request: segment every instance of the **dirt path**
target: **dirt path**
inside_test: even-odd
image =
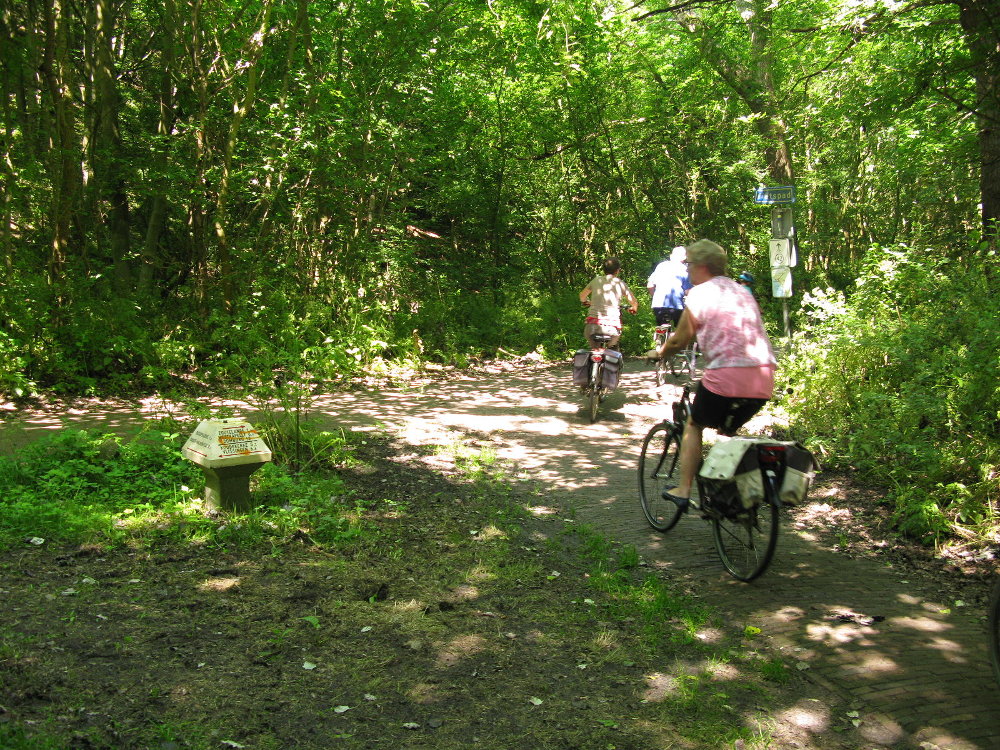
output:
[[[568,367],[519,369],[499,374],[462,374],[420,387],[359,390],[316,398],[315,407],[325,426],[354,430],[387,430],[413,443],[438,443],[457,433],[472,433],[493,445],[499,456],[544,490],[559,513],[590,524],[617,541],[636,545],[645,562],[731,616],[734,623],[760,627],[762,637],[808,678],[816,693],[791,698],[780,719],[819,735],[846,726],[861,747],[942,748],[949,750],[995,750],[1000,747],[1000,691],[990,674],[981,610],[956,605],[954,591],[942,591],[938,580],[873,559],[853,559],[832,549],[818,532],[819,520],[830,513],[824,501],[844,498],[848,488],[842,481],[826,479],[813,488],[813,504],[797,510],[783,530],[771,570],[751,585],[737,583],[724,572],[713,551],[709,526],[690,516],[665,536],[648,529],[636,505],[635,460],[642,435],[665,411],[675,387],[653,388],[649,367],[632,360],[623,376],[621,390],[607,400],[598,423],[590,425],[569,379]],[[63,421],[124,432],[158,408],[154,402],[134,407],[108,405],[98,413],[89,408],[62,415]],[[16,416],[0,432],[0,453],[47,429],[59,428],[60,418],[40,412]],[[856,708],[857,716],[836,715],[846,707]]]

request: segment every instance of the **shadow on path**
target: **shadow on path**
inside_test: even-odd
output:
[[[821,546],[810,532],[809,518],[825,497],[843,493],[846,488],[821,480],[812,492],[813,504],[795,510],[783,525],[776,556],[766,575],[749,585],[731,580],[716,558],[708,525],[694,517],[683,518],[674,530],[663,536],[646,526],[636,500],[635,469],[641,437],[654,422],[665,417],[676,386],[654,387],[649,366],[630,360],[622,377],[621,389],[604,403],[598,423],[590,424],[580,396],[571,385],[568,365],[491,374],[458,374],[449,380],[411,388],[371,389],[318,396],[313,402],[314,415],[326,429],[385,430],[415,444],[450,442],[455,432],[471,433],[489,441],[499,456],[546,491],[550,502],[616,541],[635,545],[647,564],[727,614],[735,624],[755,625],[792,667],[802,669],[818,688],[859,706],[858,747],[905,747],[956,750],[995,750],[1000,747],[1000,690],[991,678],[982,615],[933,598],[929,584],[910,573],[907,578],[873,560],[851,559]],[[124,433],[162,408],[156,401],[128,407],[110,404],[98,414],[90,407],[58,416],[39,413],[20,416],[0,430],[0,452],[5,452],[45,430],[59,429],[61,422]],[[842,719],[799,701],[782,718],[822,733]]]

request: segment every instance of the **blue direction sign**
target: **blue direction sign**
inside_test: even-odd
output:
[[[795,186],[758,187],[755,192],[755,202],[759,204],[789,204],[795,202]]]

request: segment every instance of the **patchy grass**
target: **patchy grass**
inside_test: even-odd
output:
[[[634,548],[613,544],[585,527],[532,515],[537,499],[527,487],[505,481],[493,455],[459,443],[426,452],[434,471],[410,447],[368,437],[339,445],[337,464],[321,473],[294,476],[274,466],[261,474],[255,492],[263,507],[243,515],[205,514],[185,482],[161,496],[152,492],[155,477],[186,470],[169,444],[145,470],[128,474],[131,489],[109,492],[103,479],[129,462],[127,447],[87,454],[93,438],[76,436],[92,485],[100,496],[81,488],[71,498],[46,496],[52,485],[32,485],[25,479],[47,451],[17,459],[25,483],[17,505],[50,503],[37,528],[25,512],[0,519],[0,598],[0,746],[7,748],[257,748],[553,748],[610,749],[769,747],[769,692],[793,679],[780,663],[757,656],[748,633],[727,630],[712,610],[677,593],[642,566]]]

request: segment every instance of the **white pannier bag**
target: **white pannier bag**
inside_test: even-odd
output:
[[[816,464],[812,454],[799,443],[759,438],[731,438],[717,443],[711,448],[699,472],[700,480],[711,497],[738,499],[743,508],[753,507],[764,499],[764,491],[757,446],[770,445],[784,447],[784,469],[778,490],[780,500],[783,505],[797,505],[805,500],[815,474]]]

